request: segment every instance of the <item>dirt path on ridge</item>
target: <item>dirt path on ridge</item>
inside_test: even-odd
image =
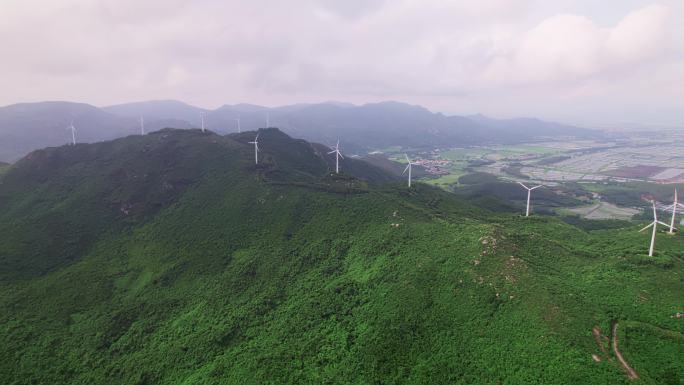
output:
[[[639,377],[635,370],[631,368],[622,355],[618,349],[618,338],[617,333],[618,321],[612,321],[612,345],[615,355],[623,368],[627,373],[628,378],[631,380],[639,378]]]

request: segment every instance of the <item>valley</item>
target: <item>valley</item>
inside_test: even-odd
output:
[[[645,207],[647,199],[631,199],[628,203],[610,196],[606,201],[602,193],[607,190],[610,195],[615,193],[615,186],[628,186],[625,190],[638,191],[646,197],[655,195],[665,200],[660,194],[669,185],[673,188],[684,188],[684,135],[675,130],[647,132],[621,132],[608,140],[589,140],[539,141],[510,145],[478,146],[406,151],[418,165],[424,166],[426,173],[421,178],[424,182],[448,189],[459,188],[459,178],[474,173],[492,175],[503,181],[543,184],[591,204],[583,208],[578,207],[569,211],[590,219],[628,219],[637,214],[641,207]],[[385,153],[393,160],[403,162],[404,149],[398,148]],[[667,210],[667,201],[658,204],[661,210]]]

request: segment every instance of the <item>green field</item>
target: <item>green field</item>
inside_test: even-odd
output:
[[[467,173],[466,169],[468,165],[468,162],[452,161],[449,174],[436,177],[431,177],[423,178],[423,182],[433,185],[448,189],[452,186],[458,184],[459,178]]]
[[[455,161],[462,160],[478,159],[483,157],[493,152],[492,150],[485,148],[451,148],[453,149],[443,150],[440,152],[440,156],[442,159],[455,160]]]
[[[510,145],[494,147],[493,146],[492,150],[500,154],[509,155],[532,154],[539,155],[550,155],[557,154],[563,152],[563,151],[556,148],[544,147],[532,145],[520,144],[522,145]]]
[[[485,147],[455,148],[439,151],[439,159],[448,160],[452,161],[448,176],[428,177],[423,178],[423,182],[448,189],[458,184],[458,179],[469,172],[469,162],[471,161],[488,159],[494,155],[502,157],[513,157],[526,154],[543,155],[550,155],[559,153],[559,150],[551,148],[528,145],[506,145],[508,146]]]

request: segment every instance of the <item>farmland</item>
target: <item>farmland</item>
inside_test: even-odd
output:
[[[403,155],[405,150],[415,163],[424,167],[426,172],[419,180],[448,189],[460,188],[460,177],[473,173],[493,175],[503,182],[513,182],[536,183],[551,187],[557,192],[585,202],[582,206],[572,206],[565,210],[561,207],[559,212],[568,215],[578,215],[590,219],[628,219],[641,211],[651,196],[663,205],[670,199],[674,186],[684,183],[684,134],[674,131],[653,132],[622,132],[618,135],[610,135],[604,140],[541,141],[512,145],[479,146],[412,151],[398,148],[388,149],[387,156],[398,161],[404,161]]]

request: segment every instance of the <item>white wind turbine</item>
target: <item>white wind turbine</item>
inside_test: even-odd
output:
[[[258,164],[258,150],[259,152],[258,145],[258,138],[259,134],[258,131],[254,141],[253,142],[249,142],[247,143],[254,144],[255,158],[255,164]]]
[[[408,170],[408,186],[410,189],[411,185],[412,167],[413,163],[412,163],[406,153],[405,156],[408,164],[402,173],[403,176]]]
[[[74,127],[73,120],[71,120],[70,126],[65,129],[70,130],[71,130],[72,138],[72,145],[76,145],[76,141],[75,136],[76,128]]]
[[[642,232],[650,227],[653,227],[650,246],[649,251],[649,256],[653,256],[655,242],[657,229],[657,225],[660,224],[665,226],[669,226],[667,224],[662,222],[657,219],[657,213],[655,203],[655,201],[652,201],[653,207],[653,222],[639,231]]]
[[[141,135],[145,135],[144,120],[143,116],[140,116],[139,121],[140,121]]]
[[[521,182],[517,182],[527,190],[527,198],[526,213],[525,217],[529,217],[530,213],[530,205],[531,191],[544,186],[542,185],[538,185],[530,188]]]
[[[240,119],[239,117],[234,120],[238,123],[237,124],[238,133],[241,133],[241,128]]]
[[[339,150],[339,138],[337,142],[337,144],[332,148],[334,148],[332,152],[331,150],[328,154],[336,154],[336,174],[339,174],[339,160],[340,158],[344,159],[344,158]]]
[[[678,202],[678,197],[677,190],[675,187],[674,202],[672,206],[672,212],[671,223],[669,227],[669,234],[673,234],[675,229],[674,225],[676,218],[677,208],[684,208],[684,205]]]
[[[204,118],[205,112],[201,111],[203,112],[200,112],[201,124],[201,128],[202,132],[205,132]]]

